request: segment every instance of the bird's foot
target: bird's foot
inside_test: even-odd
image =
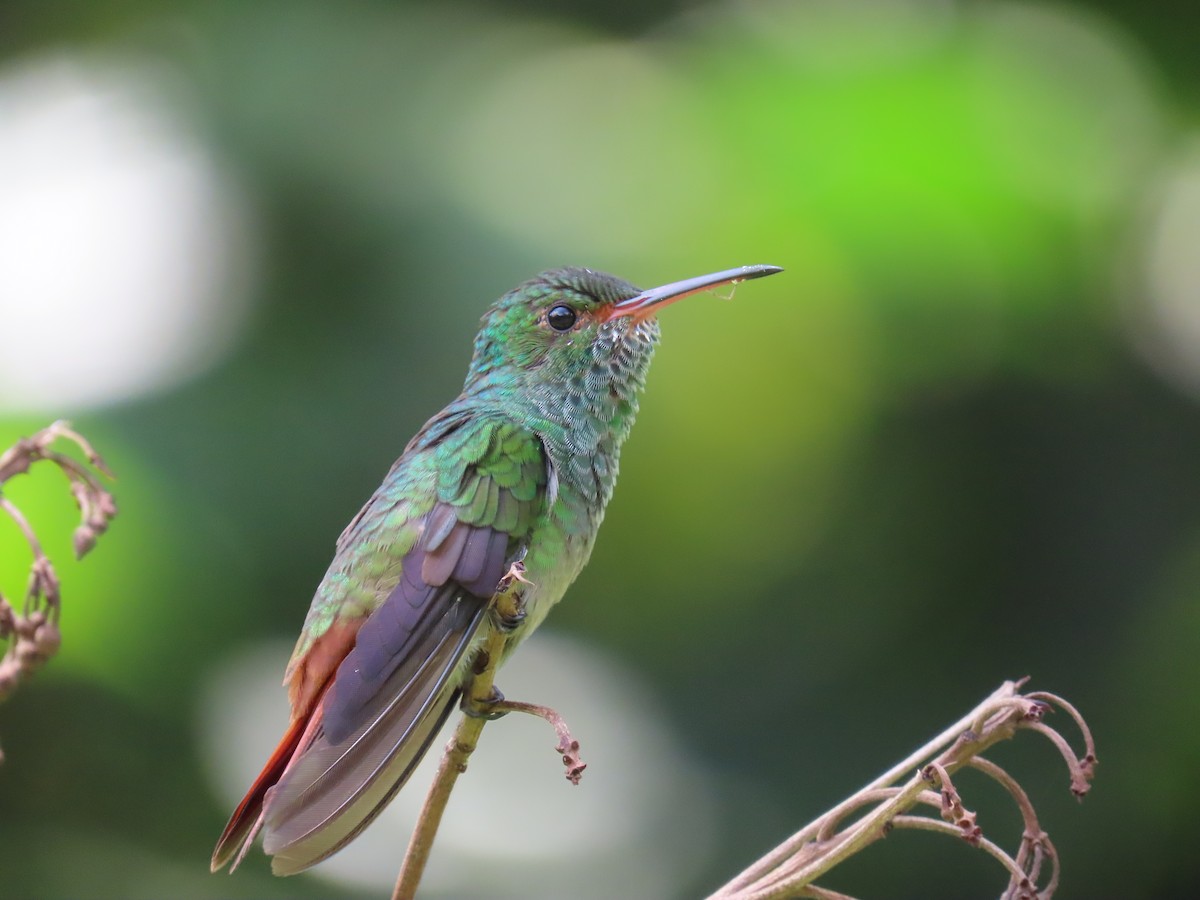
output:
[[[491,610],[496,625],[502,633],[509,634],[524,622],[526,614],[523,589],[515,589],[514,586],[518,581],[524,584],[531,584],[523,576],[523,567],[519,561],[513,563],[509,571],[501,581]]]
[[[493,612],[497,626],[503,633],[508,634],[513,632],[525,621],[527,614],[519,594],[515,598],[515,603],[511,610],[494,609]]]
[[[461,706],[463,713],[472,718],[483,719],[489,721],[493,721],[502,717],[507,714],[508,710],[496,709],[497,705],[506,702],[503,693],[493,685],[488,696],[481,699],[472,697],[468,695],[464,696]]]

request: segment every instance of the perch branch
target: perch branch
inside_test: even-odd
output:
[[[476,656],[474,676],[465,693],[463,704],[464,713],[446,747],[410,840],[392,896],[392,900],[412,900],[419,885],[449,798],[460,774],[464,772],[487,721],[509,712],[521,712],[543,718],[554,727],[559,739],[556,750],[562,757],[567,779],[577,785],[586,766],[578,757],[579,746],[561,716],[550,708],[533,704],[504,700],[495,689],[495,675],[509,636],[504,629],[493,626],[483,647]],[[493,606],[493,613],[500,621],[519,621],[522,614],[521,575],[515,571],[502,587]]]

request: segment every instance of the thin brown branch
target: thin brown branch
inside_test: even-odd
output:
[[[466,771],[468,761],[476,746],[487,720],[481,716],[464,714],[459,721],[453,737],[446,747],[410,840],[392,896],[393,900],[413,900],[422,877],[449,798],[459,775]],[[498,629],[493,629],[479,657],[483,662],[473,681],[464,705],[484,706],[493,688],[496,668],[503,649],[505,635]]]
[[[476,672],[463,701],[464,713],[445,751],[410,840],[392,896],[392,900],[412,900],[420,882],[449,798],[460,774],[466,771],[468,761],[476,747],[484,726],[490,720],[511,711],[538,716],[554,726],[559,739],[556,750],[562,757],[567,779],[577,785],[586,765],[578,757],[579,745],[563,718],[550,707],[502,699],[495,690],[495,675],[508,638],[506,630],[493,626],[484,646],[476,657]],[[522,579],[520,570],[515,567],[494,602],[493,613],[498,621],[517,621],[522,613]]]
[[[578,756],[580,746],[562,716],[550,707],[536,704],[515,701],[501,700],[490,704],[492,710],[499,713],[518,712],[535,716],[544,719],[554,728],[559,738],[559,742],[555,749],[560,755],[566,770],[566,779],[577,786],[587,765]]]

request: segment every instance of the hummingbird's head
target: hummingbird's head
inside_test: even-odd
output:
[[[642,386],[660,333],[655,313],[670,303],[707,288],[771,274],[782,270],[772,266],[746,266],[643,290],[614,276],[584,268],[570,267],[546,271],[499,298],[485,314],[477,339],[465,390],[497,390],[512,399],[530,401],[546,419],[564,423],[577,419],[576,413],[586,411],[598,422],[615,422],[636,408],[636,395]]]
[[[575,266],[544,272],[504,295],[485,314],[475,345],[469,381],[500,373],[516,375],[518,381],[552,391],[556,385],[577,390],[587,387],[597,390],[615,379],[642,381],[659,335],[658,323],[650,312],[637,316],[620,305],[644,293],[637,287],[614,276]]]
[[[476,341],[470,374],[475,378],[497,370],[538,370],[544,380],[596,375],[595,366],[616,361],[614,357],[628,360],[631,369],[647,365],[658,335],[655,313],[665,306],[694,293],[723,284],[731,284],[783,271],[779,267],[761,265],[736,268],[672,283],[644,291],[614,276],[584,268],[570,267],[546,271],[505,294],[486,312]]]

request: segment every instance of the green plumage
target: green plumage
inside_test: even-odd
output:
[[[619,453],[637,412],[637,401],[659,334],[654,312],[663,304],[705,286],[772,273],[771,267],[729,271],[644,292],[619,279],[580,268],[546,272],[500,298],[484,316],[462,393],[417,433],[381,485],[337,541],[335,556],[314,597],[287,672],[293,711],[293,725],[228,825],[213,856],[214,869],[246,851],[260,828],[277,874],[297,872],[333,853],[365,827],[406,780],[470,677],[475,650],[499,624],[488,614],[494,593],[506,574],[521,575],[525,618],[506,634],[506,654],[537,626],[586,564],[617,477]]]

